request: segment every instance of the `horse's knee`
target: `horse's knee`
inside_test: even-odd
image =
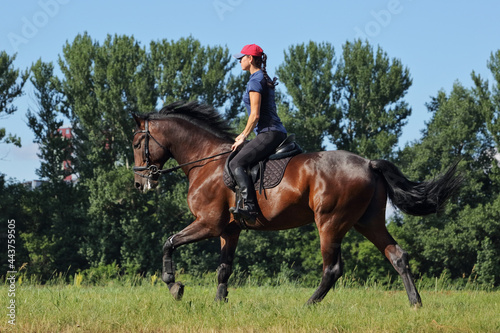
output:
[[[230,276],[232,272],[232,265],[225,263],[221,263],[217,269],[217,273],[218,283],[227,283]]]
[[[166,254],[171,254],[173,251],[174,250],[173,239],[175,236],[176,235],[169,237],[165,243],[164,244],[163,249],[163,253]]]

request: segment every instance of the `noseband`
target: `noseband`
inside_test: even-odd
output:
[[[194,161],[182,164],[171,168],[165,169],[160,169],[157,165],[151,164],[150,160],[149,141],[150,138],[160,146],[163,150],[168,151],[168,149],[157,141],[151,134],[149,130],[149,121],[147,118],[145,121],[145,130],[139,130],[134,133],[134,136],[141,133],[145,133],[145,148],[146,166],[133,166],[134,175],[135,174],[141,177],[153,180],[157,174],[156,181],[161,174],[170,173],[179,169],[184,166],[192,164],[215,157],[227,154],[232,151],[228,151],[204,158]],[[140,173],[144,171],[149,171],[149,174]]]

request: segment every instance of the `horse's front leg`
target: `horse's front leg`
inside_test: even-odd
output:
[[[232,272],[232,265],[236,248],[241,230],[240,226],[236,223],[230,223],[223,232],[221,236],[221,251],[220,264],[217,270],[218,287],[215,299],[217,301],[227,301],[227,297],[228,293],[227,288],[227,284],[230,276]]]
[[[163,262],[162,279],[167,285],[170,292],[176,300],[180,300],[183,296],[184,288],[183,284],[175,281],[175,265],[172,256],[173,253],[176,248],[182,245],[199,241],[205,239],[215,237],[220,235],[220,232],[213,228],[208,228],[207,225],[198,221],[195,221],[180,232],[168,238],[163,247]]]
[[[173,241],[176,235],[173,235],[166,241],[163,247],[163,260],[162,279],[167,285],[171,293],[176,300],[180,300],[183,296],[184,288],[183,284],[175,281],[175,269],[173,260],[172,255],[175,248]]]

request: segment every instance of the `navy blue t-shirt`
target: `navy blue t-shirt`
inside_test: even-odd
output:
[[[250,76],[243,99],[248,113],[250,116],[251,110],[249,92],[254,91],[261,94],[261,104],[259,122],[254,130],[257,134],[262,132],[273,131],[279,131],[287,134],[286,130],[277,114],[275,102],[275,91],[267,86],[267,82],[262,71],[260,70]]]

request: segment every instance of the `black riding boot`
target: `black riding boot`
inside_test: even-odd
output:
[[[242,167],[237,167],[233,172],[234,177],[239,189],[240,196],[243,201],[243,207],[239,207],[239,202],[236,203],[236,207],[231,207],[230,211],[237,218],[241,218],[245,220],[249,225],[253,225],[258,215],[257,206],[257,201],[253,183],[250,178]]]

